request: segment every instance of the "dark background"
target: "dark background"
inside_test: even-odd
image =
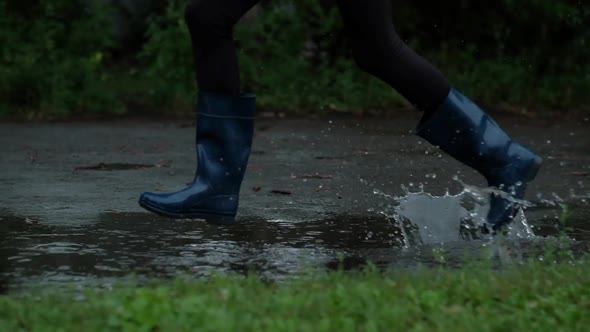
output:
[[[171,115],[190,114],[196,93],[188,33],[182,17],[186,0],[65,0],[49,1],[27,0],[0,0],[0,117],[12,119],[48,119],[87,116],[150,115],[167,113]],[[590,4],[586,1],[562,0],[541,0],[519,1],[506,0],[482,1],[452,0],[445,1],[393,0],[393,14],[400,34],[411,46],[441,69],[455,85],[476,100],[499,109],[530,114],[587,112],[590,108],[590,28]],[[333,1],[310,0],[290,1],[271,0],[263,2],[237,26],[236,35],[240,49],[244,89],[257,93],[260,108],[294,114],[385,111],[392,112],[408,104],[386,85],[358,70],[350,56],[340,17]]]

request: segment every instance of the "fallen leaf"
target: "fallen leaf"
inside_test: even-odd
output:
[[[104,163],[99,163],[99,164],[88,166],[79,166],[74,169],[77,170],[90,170],[107,171],[130,170],[139,170],[154,167],[154,165],[135,164],[117,163],[112,163],[108,164]]]
[[[570,173],[571,175],[578,176],[586,176],[590,175],[590,172],[582,171],[578,171]]]
[[[101,163],[100,164],[89,166],[79,166],[74,169],[76,170],[104,170],[105,168],[105,164]]]
[[[289,191],[283,190],[271,190],[271,193],[278,194],[286,195],[290,195],[293,194]]]
[[[296,176],[294,175],[290,177],[294,179],[304,178],[309,179],[309,178],[320,179],[330,179],[334,177],[331,175],[318,175],[320,174],[311,175],[305,174],[307,175]]]

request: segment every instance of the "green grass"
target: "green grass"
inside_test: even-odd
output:
[[[247,278],[222,276],[206,280],[193,280],[181,279],[139,287],[119,286],[108,292],[86,291],[83,301],[76,291],[45,291],[27,295],[17,294],[0,297],[0,331],[321,331],[583,331],[590,325],[590,262],[550,263],[546,261],[514,265],[500,270],[473,266],[455,270],[444,268],[381,272],[371,268],[361,272],[310,273],[283,283],[269,283],[252,276]]]

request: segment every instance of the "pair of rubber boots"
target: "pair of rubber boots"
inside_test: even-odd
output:
[[[238,209],[240,188],[250,155],[254,130],[255,110],[255,95],[231,96],[201,92],[198,99],[197,110],[196,142],[198,167],[192,184],[183,190],[172,193],[143,193],[138,203],[145,209],[164,216],[175,218],[205,219],[208,223],[221,224],[233,223]],[[478,171],[487,179],[489,186],[499,188],[505,195],[492,194],[487,223],[495,231],[508,224],[516,214],[518,207],[518,200],[523,198],[527,184],[536,176],[542,161],[539,156],[514,141],[480,108],[457,90],[452,89],[442,105],[428,117],[423,118],[417,128],[417,134],[456,159]]]

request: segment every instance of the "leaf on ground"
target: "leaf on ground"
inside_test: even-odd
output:
[[[289,191],[283,190],[271,190],[271,193],[276,194],[289,195],[293,194]]]
[[[106,170],[106,164],[102,163],[99,164],[90,166],[79,166],[74,169],[76,170]]]
[[[99,164],[87,166],[81,166],[75,167],[75,170],[91,170],[106,171],[129,170],[139,170],[154,167],[154,165],[135,164],[117,163],[109,163],[111,164],[103,163],[99,163]]]
[[[334,177],[331,175],[323,175],[315,174],[313,175],[307,174],[299,176],[295,175],[292,175],[291,178],[296,179],[302,178],[305,179],[330,179]]]
[[[590,175],[590,172],[584,171],[574,171],[576,172],[572,172],[569,174],[576,176],[586,176]]]

